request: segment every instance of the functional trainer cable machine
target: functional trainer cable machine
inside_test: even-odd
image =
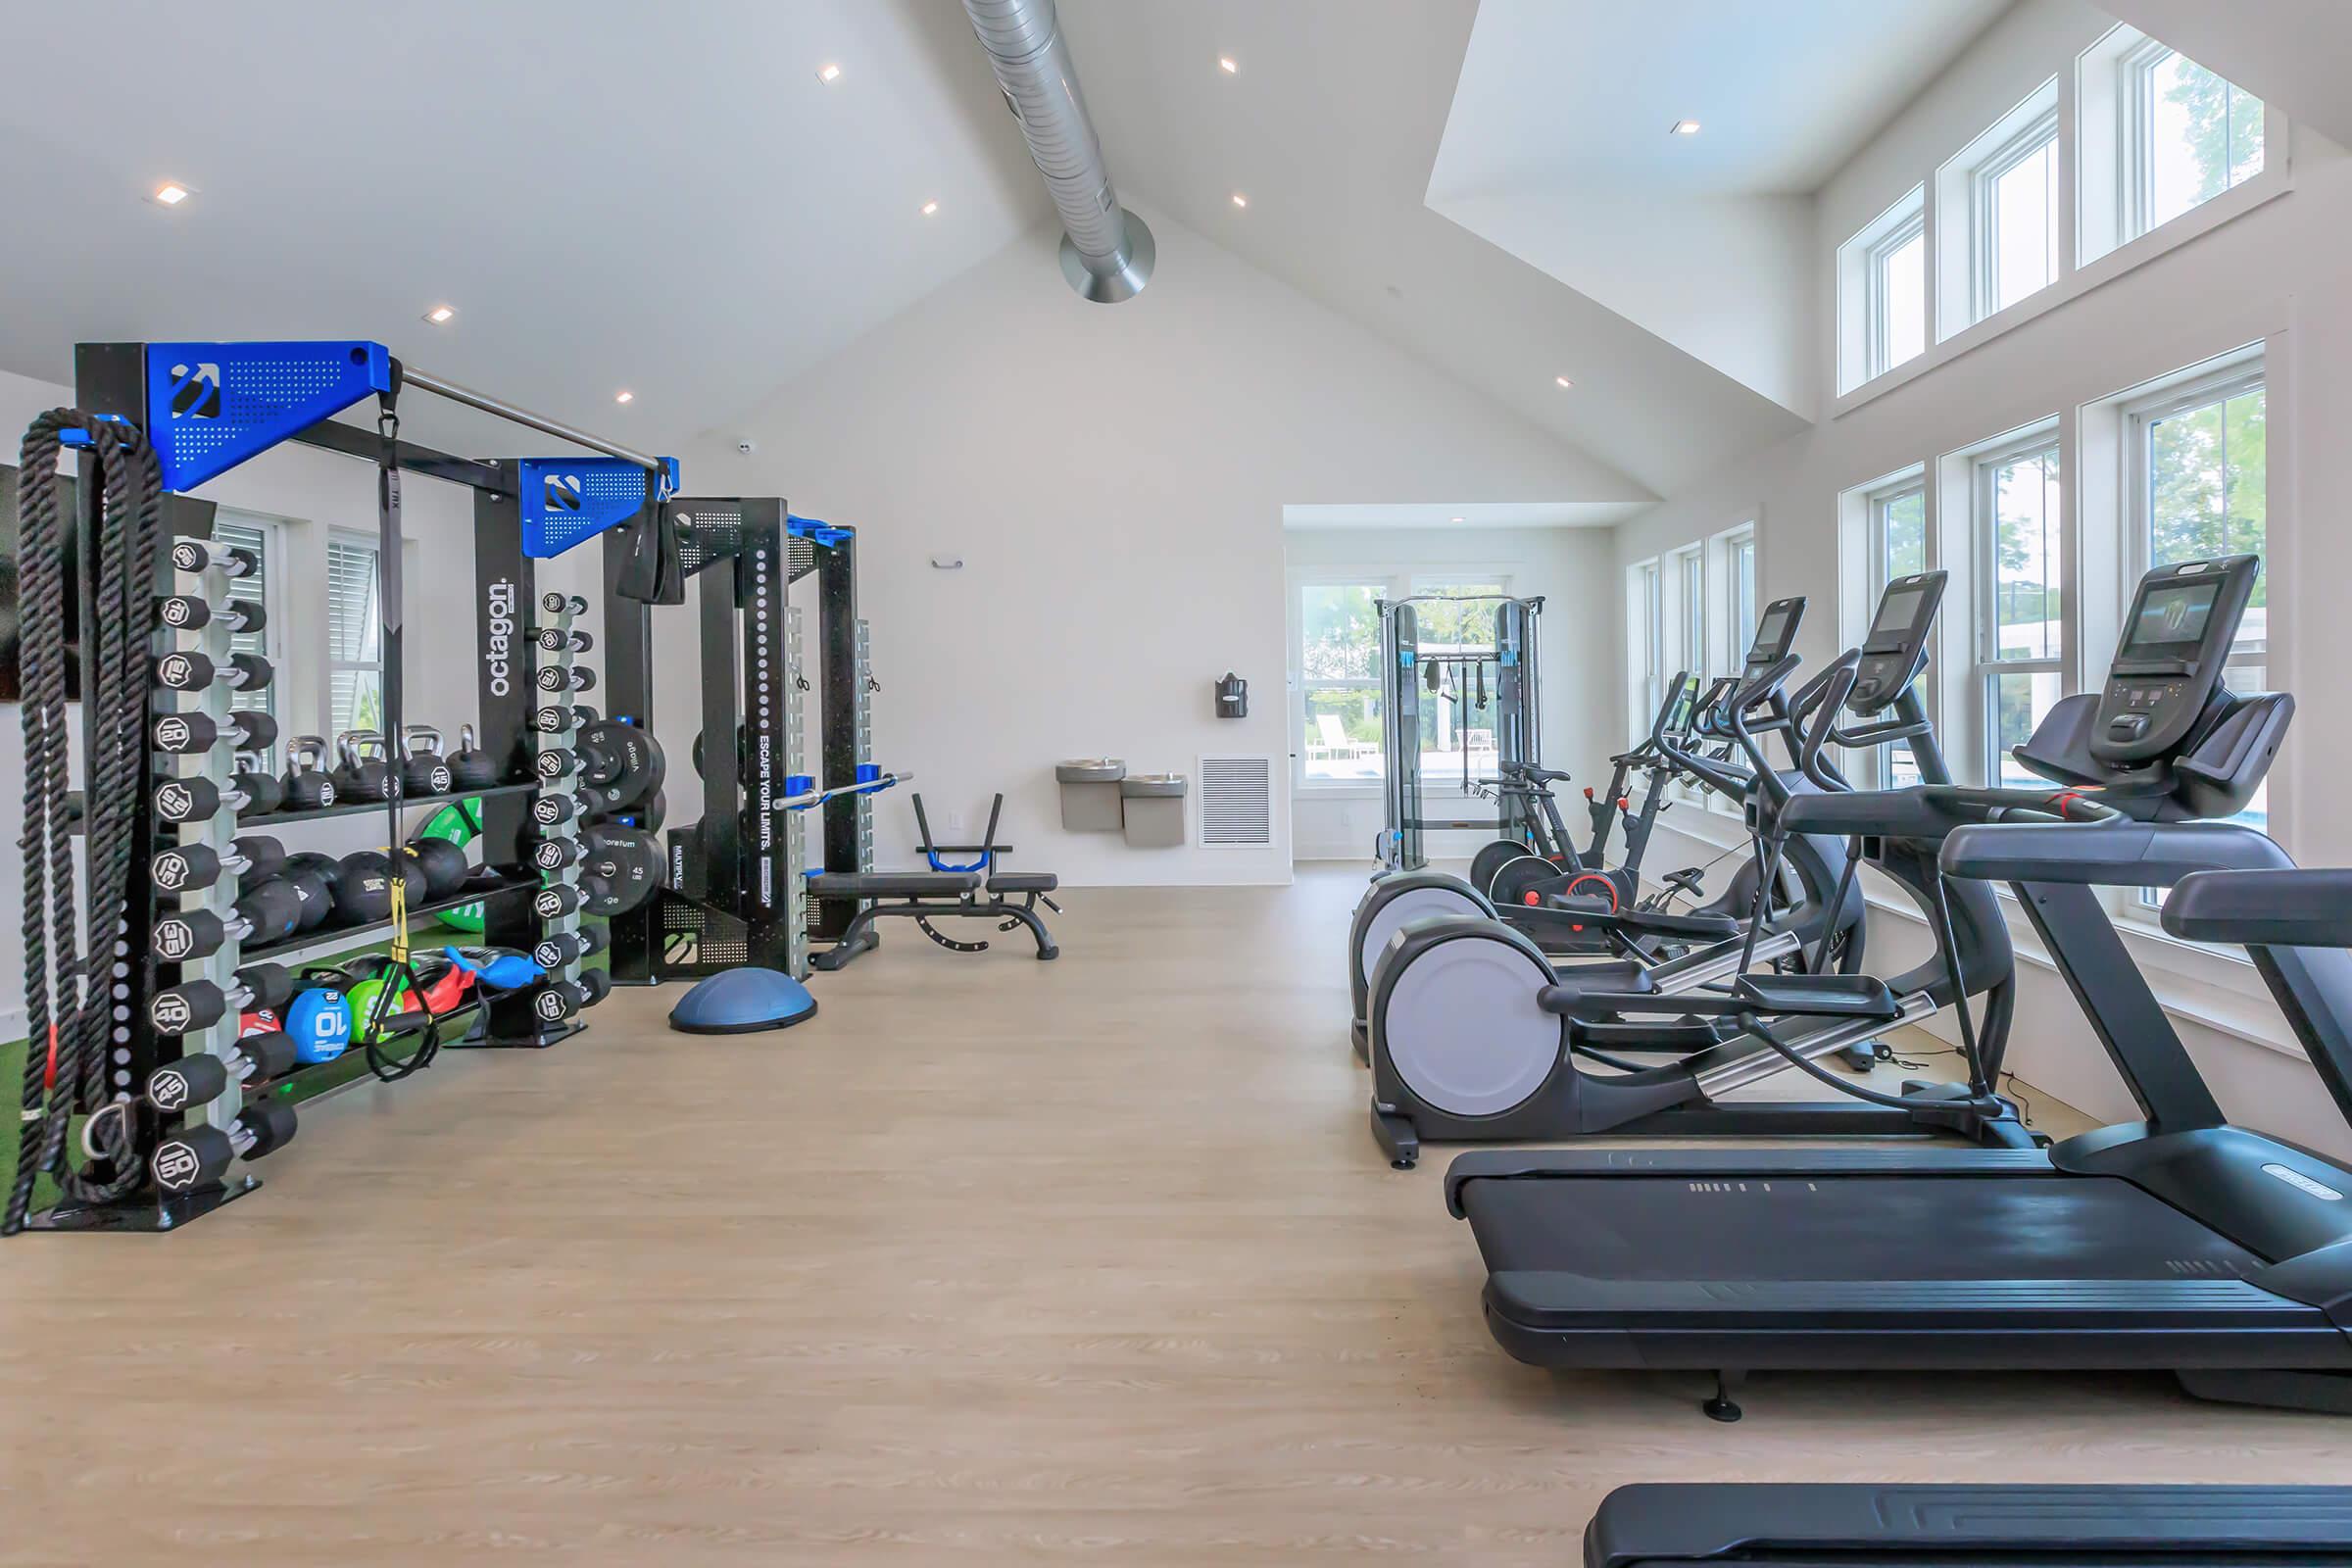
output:
[[[292,1108],[280,1098],[247,1103],[254,1058],[239,1049],[240,1011],[287,994],[291,979],[239,915],[238,813],[255,805],[238,776],[229,693],[270,681],[268,662],[229,652],[230,616],[158,617],[163,595],[219,607],[245,562],[211,545],[215,506],[184,493],[285,441],[343,453],[377,466],[383,732],[403,735],[401,490],[404,470],[468,486],[474,497],[479,728],[495,777],[440,795],[410,795],[393,767],[380,803],[396,850],[406,805],[479,798],[486,864],[524,867],[525,797],[548,794],[582,772],[567,673],[575,601],[536,594],[532,564],[605,530],[629,526],[622,592],[653,603],[681,597],[675,539],[658,502],[676,486],[677,466],[405,366],[377,342],[79,344],[74,408],[42,416],[25,439],[19,615],[27,701],[26,986],[34,1032],[24,1086],[24,1137],[0,1228],[170,1230],[259,1186],[239,1165],[293,1136]],[[564,854],[447,902],[482,902],[487,942],[555,957],[536,984],[489,998],[477,1045],[549,1046],[578,1030],[571,1015],[602,993],[579,976],[580,857]],[[471,461],[400,439],[398,399],[413,388],[601,453],[603,457]],[[141,1092],[165,1068],[215,1057],[220,1089],[195,1105]],[[174,959],[158,953],[157,927],[175,905],[180,923],[200,913],[219,938]],[[88,782],[77,816],[68,788],[65,699],[79,695]],[[61,446],[92,454],[71,524],[61,516],[56,467]],[[157,865],[218,865],[209,885],[158,886]],[[270,812],[266,826],[380,808],[373,802]],[[70,835],[86,834],[87,901],[78,911]],[[57,1178],[65,1200],[40,1215],[28,1213],[37,1176]],[[376,431],[332,421],[333,416],[373,397]],[[351,937],[433,912],[433,904],[400,908],[388,919],[338,931]],[[576,837],[578,821],[540,821],[537,839]],[[87,1117],[78,1167],[65,1153],[74,1117]]]
[[[1512,796],[1498,800],[1495,821],[1426,816],[1421,747],[1422,712],[1429,696],[1442,694],[1446,669],[1463,671],[1455,686],[1473,682],[1483,695],[1488,669],[1493,671],[1492,705],[1497,767],[1532,764],[1540,760],[1539,624],[1544,599],[1480,596],[1421,596],[1376,603],[1381,621],[1385,824],[1375,854],[1383,872],[1418,870],[1426,864],[1423,837],[1427,830],[1474,829],[1516,838],[1527,830],[1523,806]],[[1491,649],[1422,649],[1415,606],[1494,603],[1494,640]],[[1469,774],[1466,731],[1456,716],[1463,733],[1463,788],[1495,782]]]

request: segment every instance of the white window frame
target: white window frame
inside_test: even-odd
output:
[[[1663,698],[1665,675],[1663,559],[1653,557],[1627,567],[1628,689],[1627,743],[1639,744]]]
[[[1919,357],[1891,362],[1887,339],[1888,294],[1886,266],[1894,252],[1926,233],[1926,185],[1915,185],[1839,247],[1837,260],[1838,301],[1838,379],[1841,392],[1849,392]],[[1933,313],[1923,316],[1922,355],[1936,342]],[[1929,311],[1928,285],[1933,279],[1932,258],[1923,255],[1923,312]]]
[[[1381,637],[1376,620],[1371,677],[1367,679],[1311,679],[1305,674],[1303,598],[1309,590],[1359,588],[1368,589],[1376,600],[1392,602],[1400,596],[1397,576],[1386,572],[1316,567],[1295,575],[1291,587],[1292,627],[1289,656],[1293,676],[1290,700],[1295,706],[1289,722],[1299,724],[1292,749],[1293,791],[1311,796],[1362,796],[1379,794],[1385,786],[1386,752],[1384,747],[1381,775],[1368,779],[1316,779],[1307,775],[1303,721],[1307,698],[1311,691],[1354,691],[1368,688],[1376,702],[1385,691]],[[1394,716],[1383,710],[1384,737]]]
[[[2000,178],[2048,148],[2051,153],[2050,178],[2054,188],[2060,183],[2059,162],[2062,156],[2055,80],[2036,97],[2047,96],[2046,106],[1974,164],[1969,173],[1970,324],[1985,319],[2001,311],[1998,288],[1999,226],[1995,191]],[[2010,302],[2011,308],[2058,282],[2062,272],[2061,238],[2065,216],[2054,189],[2052,221],[2046,239],[2049,251],[2048,274],[2042,283]]]
[[[1711,676],[1734,675],[1741,671],[1763,606],[1757,525],[1752,519],[1723,531],[1709,540],[1709,579],[1721,585],[1709,599],[1716,658],[1706,673]],[[1738,816],[1744,810],[1742,803],[1708,791],[1701,794],[1704,808],[1713,813]],[[1743,557],[1749,566],[1744,578],[1740,568]]]
[[[2073,660],[2079,608],[2070,586],[2076,545],[2068,536],[2063,498],[2069,470],[2062,432],[2057,422],[2048,420],[1970,455],[1971,552],[1976,585],[1975,649],[1971,674],[1980,781],[1991,787],[2000,779],[1997,681],[2001,675],[2057,674],[2061,698],[2077,690]],[[2058,535],[2062,554],[2053,587],[2060,595],[2057,653],[2034,659],[1998,659],[1998,540],[1993,472],[2004,466],[2045,454],[2053,456],[2058,466]]]
[[[2180,52],[2156,39],[2142,36],[2116,59],[2115,104],[2117,109],[2115,192],[2118,244],[2128,243],[2164,225],[2154,220],[2154,180],[2152,74],[2156,69]],[[2262,173],[2260,168],[2242,177],[2230,177],[2218,192],[2165,221],[2175,221]],[[2222,81],[2227,88],[2242,93],[2267,115],[2267,101],[2192,59],[2189,64]],[[2266,126],[2264,168],[2269,166],[2272,150]],[[2233,170],[2235,158],[2226,158]]]
[[[334,711],[334,694],[336,677],[346,672],[361,673],[371,671],[376,674],[380,691],[384,666],[384,651],[380,639],[374,660],[347,660],[336,657],[331,606],[323,596],[319,608],[318,641],[324,655],[322,662],[326,677],[319,691],[320,727],[331,748],[341,744]],[[322,571],[328,570],[334,545],[367,551],[376,558],[376,590],[380,615],[383,566],[379,535],[345,528],[328,528],[325,547],[320,556]]]

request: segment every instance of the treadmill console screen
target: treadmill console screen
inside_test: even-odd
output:
[[[1863,644],[1855,681],[1846,703],[1848,710],[1865,715],[1878,713],[1893,703],[1926,667],[1928,636],[1940,606],[1947,579],[1942,570],[1901,576],[1886,584]]]
[[[2183,741],[2221,682],[2226,659],[2260,570],[2260,558],[2248,555],[2178,564],[2153,568],[2142,578],[2126,616],[2121,642],[2101,696],[2089,745],[2093,759],[2108,765],[2146,763],[2168,755]]]

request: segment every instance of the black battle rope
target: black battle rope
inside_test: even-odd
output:
[[[143,434],[126,424],[61,408],[37,417],[23,441],[20,482],[20,631],[26,785],[23,832],[24,962],[28,1034],[18,1169],[0,1224],[0,1236],[24,1229],[37,1176],[49,1172],[69,1199],[89,1202],[113,1201],[135,1190],[145,1176],[128,1109],[110,1101],[107,1080],[116,965],[141,961],[122,947],[144,779],[152,672],[148,645],[163,496],[160,466]],[[83,702],[90,738],[82,814],[87,899],[77,921],[71,820],[63,562],[77,538],[61,514],[57,467],[68,429],[85,433],[103,491],[81,647]],[[87,1114],[85,1165],[75,1169],[65,1157],[68,1130],[76,1109]]]

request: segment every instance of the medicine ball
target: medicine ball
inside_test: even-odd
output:
[[[391,878],[394,873],[391,858],[379,851],[358,851],[341,858],[341,876],[334,893],[336,910],[347,923],[370,923],[388,918],[391,911]],[[404,900],[412,906],[425,900],[426,882],[414,858],[406,856],[398,871],[402,879]]]

